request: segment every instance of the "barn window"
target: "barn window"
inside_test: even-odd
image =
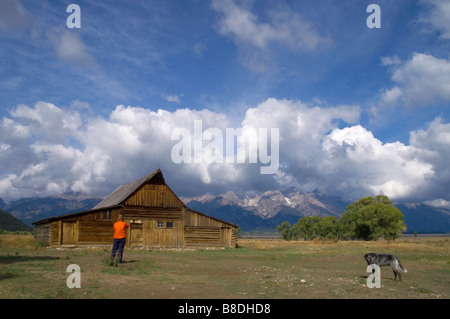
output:
[[[105,211],[103,213],[103,219],[106,220],[111,220],[111,211],[109,210]]]
[[[159,228],[163,228],[164,226],[164,222],[157,222],[157,227]]]
[[[173,228],[173,222],[166,222],[166,228]]]

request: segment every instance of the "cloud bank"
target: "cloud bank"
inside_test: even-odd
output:
[[[319,33],[312,23],[308,21],[298,14],[293,12],[290,8],[281,6],[274,10],[270,10],[266,11],[267,19],[262,19],[252,12],[252,8],[244,3],[237,4],[234,0],[214,0],[211,4],[211,8],[218,13],[219,18],[217,24],[217,29],[219,33],[232,39],[239,49],[241,62],[249,69],[256,72],[261,72],[265,71],[271,59],[271,50],[276,50],[282,48],[295,52],[304,51],[313,51],[324,46],[328,46],[331,42],[330,38]]]
[[[432,29],[437,31],[440,33],[440,37],[444,39],[450,39],[450,26],[448,22],[448,18],[450,15],[450,2],[441,0],[423,0],[424,3],[430,5],[430,11],[427,16],[423,17],[423,22],[428,23]]]
[[[439,58],[429,54],[419,53],[415,52],[409,60],[403,61],[396,57],[382,58],[382,64],[391,68],[392,73],[391,78],[395,84],[392,88],[382,91],[381,101],[382,105],[389,106],[405,105],[408,107],[420,107],[429,106],[437,102],[450,102],[450,60]]]
[[[265,49],[273,43],[279,43],[294,50],[310,50],[314,49],[319,45],[329,41],[323,37],[312,27],[311,23],[308,22],[299,15],[286,8],[268,12],[269,18],[266,22],[260,21],[256,15],[251,12],[250,8],[238,5],[232,0],[225,1],[212,1],[212,8],[222,16],[219,22],[219,31],[223,34],[231,37],[240,45],[251,45],[261,49]]]
[[[177,109],[171,112],[160,109],[156,111],[139,107],[119,105],[105,118],[90,115],[88,106],[76,107],[80,102],[74,103],[71,108],[63,108],[47,102],[38,102],[33,106],[19,105],[0,121],[0,196],[7,200],[36,196],[55,196],[72,193],[88,196],[105,196],[119,185],[144,176],[157,168],[162,168],[168,182],[180,196],[191,196],[209,193],[261,191],[278,188],[296,187],[304,191],[318,190],[350,200],[369,195],[385,194],[395,200],[441,202],[450,202],[448,192],[450,173],[448,166],[450,155],[450,124],[444,122],[438,117],[424,129],[411,132],[409,146],[399,142],[383,143],[365,128],[358,124],[361,111],[358,105],[343,105],[327,107],[296,101],[271,98],[248,110],[240,123],[233,123],[226,115],[208,110]],[[183,127],[192,131],[195,120],[201,120],[204,128],[216,128],[224,132],[228,128],[250,127],[259,128],[280,128],[279,152],[280,166],[277,174],[267,175],[260,174],[260,165],[249,163],[205,163],[175,164],[171,158],[171,151],[175,141],[171,140],[171,134],[176,128]]]

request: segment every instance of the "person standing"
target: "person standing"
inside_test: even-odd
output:
[[[119,214],[118,220],[114,223],[114,230],[113,245],[111,253],[111,259],[114,259],[117,251],[117,254],[119,263],[122,263],[123,252],[126,241],[126,231],[129,226],[124,220],[123,215]]]

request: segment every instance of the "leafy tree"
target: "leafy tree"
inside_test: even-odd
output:
[[[293,239],[296,239],[305,238],[305,240],[311,240],[312,238],[312,227],[313,229],[312,222],[312,217],[308,216],[299,219],[297,223],[293,226],[291,231]]]
[[[282,236],[285,240],[296,240],[303,238],[306,240],[312,240],[316,238],[328,239],[332,238],[341,239],[375,240],[381,237],[394,240],[406,230],[406,226],[403,220],[404,216],[392,203],[387,196],[381,195],[374,197],[364,197],[349,205],[340,219],[333,216],[320,217],[318,216],[307,216],[300,218],[296,224],[292,226],[288,222],[284,222],[276,228],[281,232]]]
[[[338,218],[334,216],[326,216],[321,218],[320,218],[318,226],[318,237],[323,239],[327,238],[329,239],[334,238],[338,238]]]
[[[392,203],[386,195],[379,195],[375,197],[368,196],[360,199],[349,205],[340,220],[343,230],[343,236],[350,239],[369,240],[374,240],[383,237],[387,239],[395,239],[399,236],[406,230],[406,226],[403,221],[404,216]]]
[[[282,222],[281,224],[276,227],[276,230],[281,232],[283,239],[287,240],[291,240],[291,224],[288,222]]]
[[[297,240],[303,238],[306,240],[312,240],[316,238],[337,238],[336,232],[337,226],[337,218],[333,216],[320,217],[318,216],[306,216],[299,219],[298,222],[289,229],[289,235],[291,240]]]

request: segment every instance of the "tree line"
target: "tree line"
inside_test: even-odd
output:
[[[344,214],[339,218],[332,216],[318,217],[320,216],[308,216],[300,218],[296,224],[292,225],[288,222],[284,222],[277,226],[277,230],[281,232],[281,236],[286,240],[312,240],[317,238],[324,239],[347,240],[375,240],[381,238],[392,240],[396,239],[406,230],[406,226],[403,220],[404,216],[398,208],[394,207],[392,202],[386,195],[379,195],[375,197],[370,196],[361,198],[348,206]]]

